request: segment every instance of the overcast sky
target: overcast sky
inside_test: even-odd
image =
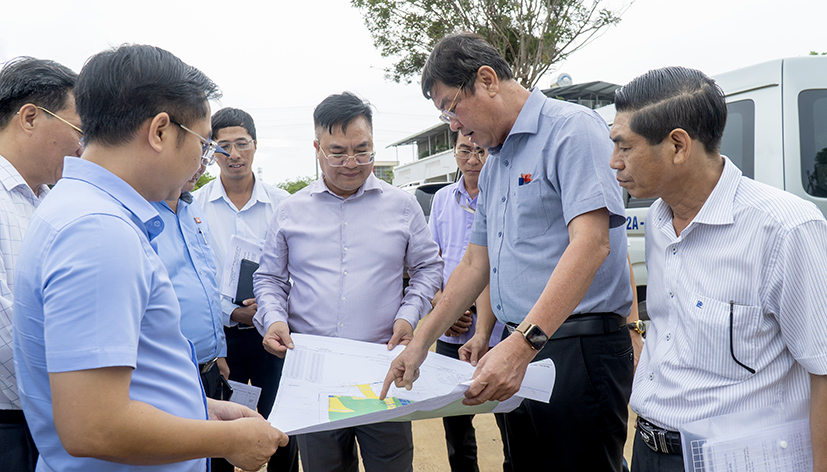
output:
[[[422,96],[417,82],[405,86],[386,81],[382,70],[392,62],[378,55],[360,14],[347,0],[250,1],[98,0],[42,0],[25,2],[5,0],[0,8],[0,62],[22,55],[53,59],[79,72],[89,55],[125,42],[153,44],[168,50],[203,71],[221,87],[225,97],[212,107],[231,106],[248,110],[257,122],[259,146],[254,167],[260,167],[264,181],[275,183],[301,176],[315,175],[312,121],[312,110],[324,97],[350,89],[375,105],[374,132],[378,160],[412,161],[411,149],[386,149],[386,145],[438,123],[436,108]],[[820,0],[637,0],[626,12],[621,22],[552,71],[540,84],[545,89],[561,71],[570,74],[576,83],[598,80],[621,84],[650,69],[670,65],[692,66],[712,75],[768,60],[805,55],[812,50],[827,52],[825,25],[827,2]],[[217,165],[208,170],[217,175]]]

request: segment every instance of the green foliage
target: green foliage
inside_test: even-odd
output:
[[[605,0],[351,0],[352,5],[361,10],[366,24],[382,56],[399,58],[397,62],[386,70],[386,77],[394,81],[408,83],[419,75],[434,45],[447,34],[457,31],[471,31],[479,34],[500,51],[511,66],[517,81],[526,87],[534,86],[551,65],[564,59],[593,40],[608,26],[617,24],[622,14],[634,0],[623,4],[617,11],[601,7]]]
[[[207,172],[205,171],[196,183],[193,191],[197,190],[210,181],[216,178],[217,177],[212,176]]]
[[[827,55],[827,52],[823,52],[819,53],[815,51],[810,51],[809,55],[815,56],[822,55]]]
[[[299,177],[294,180],[289,180],[279,183],[278,187],[286,191],[292,195],[308,185],[316,179],[313,177],[307,176],[305,177]]]

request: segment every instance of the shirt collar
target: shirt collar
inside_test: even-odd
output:
[[[347,198],[349,199],[358,198],[368,191],[376,191],[383,192],[379,179],[372,173],[371,173],[363,184],[356,192],[356,193]],[[326,184],[323,176],[316,181],[312,182],[308,187],[308,190],[311,195],[326,192],[340,199],[344,199],[341,196],[337,195],[330,190]]]
[[[463,174],[457,182],[456,186],[453,190],[453,194],[459,193],[465,197],[469,200],[474,200],[477,196],[471,197],[466,188],[464,184],[464,176]],[[476,194],[479,195],[479,193]]]
[[[732,224],[734,221],[733,209],[735,196],[739,181],[742,175],[741,170],[736,166],[726,157],[722,156],[724,160],[724,166],[723,171],[713,190],[704,203],[699,212],[694,219],[695,222],[703,224],[718,225]]]
[[[107,169],[85,159],[67,156],[64,160],[63,178],[83,181],[95,187],[108,194],[126,208],[144,227],[150,240],[154,239],[163,229],[163,222],[157,210],[130,185]]]
[[[14,189],[19,187],[23,188],[24,193],[27,191],[36,197],[36,199],[42,199],[48,193],[49,189],[47,185],[42,185],[38,190],[37,195],[34,195],[27,183],[14,166],[4,157],[0,154],[0,184],[9,192]]]
[[[740,169],[729,160],[726,156],[722,156],[724,160],[724,168],[718,181],[698,213],[685,231],[696,224],[723,225],[734,223],[734,201],[739,181],[743,175]],[[672,221],[672,212],[662,199],[658,199],[652,213],[655,224],[660,227]]]
[[[209,182],[212,184],[209,190],[208,201],[212,202],[221,198],[225,199],[229,204],[233,205],[227,194],[220,177],[220,176]],[[264,187],[253,174],[254,182],[254,186],[252,191],[250,200],[245,206],[245,207],[251,202],[260,202],[267,203],[271,201]]]
[[[539,127],[540,114],[547,98],[538,88],[535,87],[530,90],[530,94],[527,100],[523,106],[514,124],[506,137],[505,142],[507,142],[512,135],[523,134],[537,134]],[[499,154],[504,144],[504,143],[488,149],[489,154]]]

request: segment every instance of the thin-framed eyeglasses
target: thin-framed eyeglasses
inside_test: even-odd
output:
[[[221,141],[217,144],[224,150],[228,152],[232,151],[233,146],[239,151],[245,151],[251,149],[254,145],[254,141],[239,139],[234,142],[226,141]]]
[[[482,148],[476,148],[473,150],[457,148],[454,153],[457,158],[465,160],[469,159],[474,154],[480,161],[485,156],[486,150]]]
[[[45,112],[63,122],[71,127],[80,134],[81,138],[83,137],[83,133],[82,129],[60,116],[53,112],[41,106],[35,106],[39,109]]]
[[[454,98],[451,103],[448,109],[442,111],[439,117],[440,120],[450,125],[452,119],[456,119],[456,115],[454,111],[454,106],[458,97],[458,96],[465,83],[461,84],[456,93]]]
[[[170,121],[186,131],[198,137],[202,143],[202,157],[201,155],[202,164],[206,166],[213,164],[215,161],[215,153],[217,152],[229,156],[229,153],[220,147],[219,144],[212,140],[209,140],[185,126],[175,121]]]
[[[374,161],[375,151],[357,153],[353,155],[343,154],[333,154],[327,155],[320,145],[319,149],[332,167],[341,167],[345,165],[349,158],[353,158],[357,165],[367,165]]]

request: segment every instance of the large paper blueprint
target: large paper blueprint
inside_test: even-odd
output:
[[[530,364],[520,391],[512,398],[504,402],[491,401],[475,407],[468,407],[460,404],[475,369],[470,364],[430,352],[420,369],[420,376],[410,391],[392,386],[384,402],[377,398],[391,362],[405,347],[400,346],[389,352],[386,346],[338,338],[292,334],[295,348],[287,352],[279,390],[269,420],[275,427],[288,434],[302,434],[386,421],[404,421],[465,414],[512,411],[525,398],[546,402],[550,399],[555,372],[553,363],[548,359]]]

